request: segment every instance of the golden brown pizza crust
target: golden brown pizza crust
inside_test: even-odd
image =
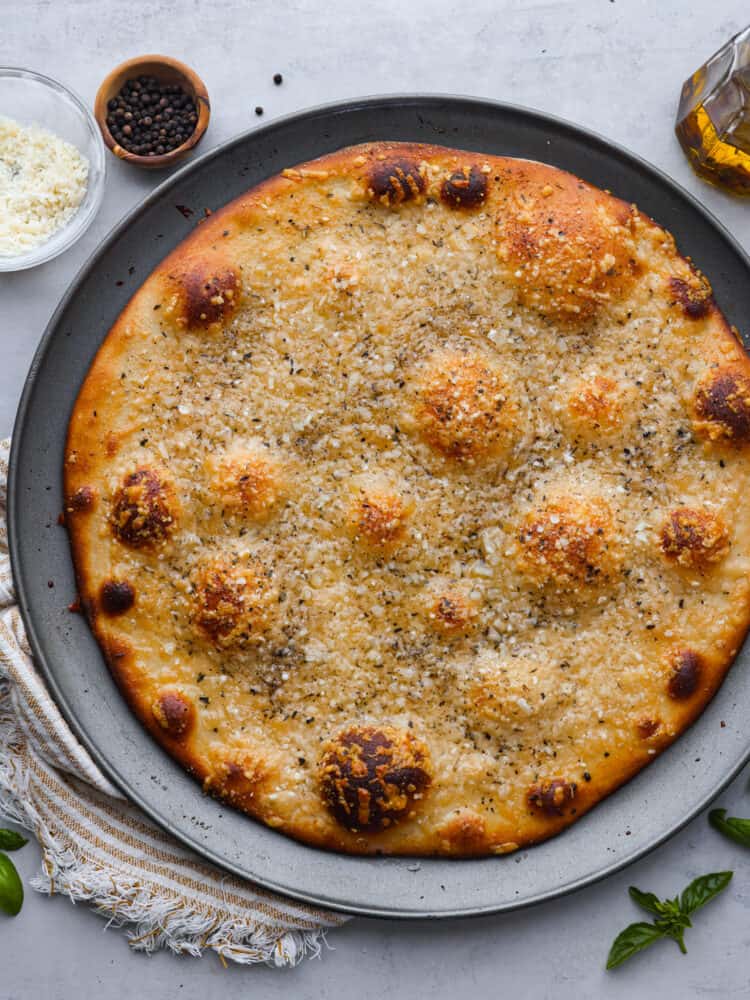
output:
[[[423,145],[381,142],[338,151],[269,179],[202,222],[154,271],[122,313],[99,350],[72,413],[65,459],[65,515],[83,608],[123,694],[151,735],[213,794],[279,830],[317,846],[353,853],[484,855],[543,840],[573,822],[675,740],[710,701],[740,647],[750,616],[750,362],[700,274],[677,251],[671,236],[635,208],[549,165]]]

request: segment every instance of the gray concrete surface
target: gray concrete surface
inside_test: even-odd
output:
[[[715,48],[750,19],[745,0],[525,0],[476,0],[471,4],[447,0],[380,0],[372,4],[342,0],[137,0],[0,0],[0,64],[30,66],[63,80],[90,102],[102,77],[117,61],[156,50],[185,59],[203,75],[212,97],[214,114],[203,150],[256,122],[254,106],[263,104],[268,118],[320,102],[388,91],[454,92],[510,100],[569,118],[617,140],[659,165],[705,202],[750,249],[750,207],[710,189],[693,177],[671,133],[679,83]],[[30,893],[22,914],[15,920],[0,919],[0,1000],[68,1000],[91,997],[102,1000],[223,997],[368,998],[397,997],[597,998],[733,997],[750,995],[750,856],[710,831],[704,815],[649,857],[623,873],[567,899],[508,916],[464,922],[404,924],[357,920],[330,936],[332,951],[291,971],[222,967],[213,955],[199,961],[159,954],[151,958],[129,952],[124,937],[83,906]],[[63,257],[34,271],[0,278],[0,433],[10,429],[24,375],[46,321],[77,268],[118,218],[152,188],[157,179],[112,162],[103,209],[88,235]],[[684,958],[670,942],[657,946],[613,975],[602,971],[609,943],[624,924],[639,918],[625,891],[630,883],[671,894],[700,872],[734,867],[732,889],[696,919]],[[735,812],[750,814],[746,774],[720,797]],[[24,876],[30,876],[39,858],[31,845],[16,856]],[[284,86],[274,87],[272,75],[282,71]]]

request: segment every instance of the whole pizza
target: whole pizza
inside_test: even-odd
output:
[[[708,281],[678,252],[670,234],[629,204],[547,164],[424,145],[377,142],[340,151],[273,176],[207,219],[150,275],[109,332],[86,378],[71,418],[65,461],[66,512],[81,602],[115,679],[145,727],[209,792],[284,833],[321,847],[354,853],[500,855],[546,838],[577,819],[656,756],[693,721],[713,695],[741,645],[750,614],[750,360],[713,299]]]

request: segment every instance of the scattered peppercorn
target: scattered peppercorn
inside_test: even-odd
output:
[[[283,78],[282,74],[278,73],[276,73],[273,78],[273,80],[274,84],[278,86],[282,84],[283,80]]]
[[[194,131],[198,120],[198,110],[194,100],[180,85],[162,83],[152,76],[143,75],[135,79],[127,80],[117,95],[108,102],[107,126],[115,141],[129,152],[142,156],[157,156],[169,153],[187,141]]]
[[[259,106],[255,106],[255,114],[258,116],[262,116],[264,112],[264,111],[263,107]]]

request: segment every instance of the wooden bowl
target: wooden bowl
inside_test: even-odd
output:
[[[106,145],[116,156],[124,161],[146,169],[162,169],[176,163],[201,141],[208,125],[210,116],[210,103],[205,84],[195,72],[182,62],[163,55],[147,55],[128,60],[116,67],[104,80],[100,86],[95,99],[94,114]],[[168,153],[152,156],[143,156],[130,152],[117,143],[107,126],[108,102],[117,95],[126,81],[142,75],[153,76],[161,83],[173,85],[178,84],[194,99],[199,116],[194,131],[185,142]]]

